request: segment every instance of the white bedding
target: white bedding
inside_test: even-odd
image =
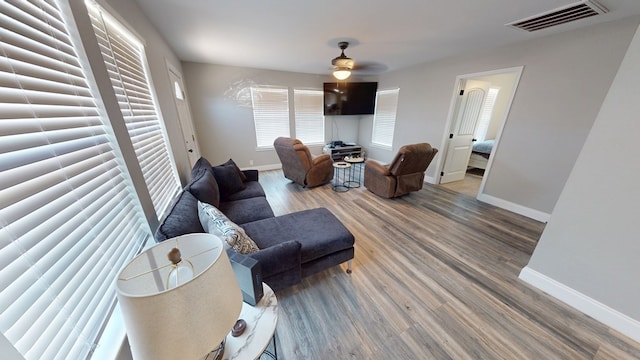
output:
[[[486,169],[488,161],[489,160],[480,154],[474,153],[472,151],[468,165],[470,167],[482,169]]]

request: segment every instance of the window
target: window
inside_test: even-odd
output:
[[[90,354],[102,325],[115,303],[114,281],[120,268],[131,259],[152,235],[108,126],[101,117],[56,2],[4,2],[0,3],[0,139],[0,333],[26,359],[59,358],[83,359]]]
[[[384,90],[377,91],[376,101],[376,105],[373,123],[372,138],[372,144],[377,145],[391,149],[393,140],[396,115],[397,104],[399,93],[399,87],[398,89]]]
[[[288,88],[260,87],[252,87],[251,91],[255,128],[257,144],[257,148],[273,148],[273,143],[276,138],[281,136],[290,137],[288,93]]]
[[[317,90],[308,90],[294,89],[295,121],[295,137],[306,144],[324,144],[324,136],[325,132],[324,127],[325,121],[323,113],[323,91]]]
[[[88,4],[89,11],[93,27],[124,119],[140,165],[150,195],[158,218],[161,217],[175,195],[181,188],[178,176],[169,153],[167,142],[162,123],[159,116],[149,80],[147,76],[143,49],[142,45],[119,24],[106,13],[95,5]]]
[[[499,90],[498,88],[493,88],[493,87],[489,89],[488,93],[481,110],[477,127],[474,136],[478,141],[482,141],[486,140],[487,133],[490,125],[491,124],[492,114]]]

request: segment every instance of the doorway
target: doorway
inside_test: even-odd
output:
[[[166,61],[168,72],[171,85],[174,91],[174,104],[175,102],[178,118],[178,123],[182,133],[184,144],[191,166],[193,166],[200,157],[200,151],[196,139],[190,111],[188,104],[186,91],[185,91],[181,73],[170,63]]]
[[[480,73],[461,75],[457,77],[446,129],[444,136],[444,151],[439,169],[437,183],[454,191],[475,197],[483,191],[484,185],[489,175],[493,159],[497,151],[500,137],[522,72],[523,66]]]

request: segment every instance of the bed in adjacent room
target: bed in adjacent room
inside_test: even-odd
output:
[[[471,156],[468,165],[470,167],[482,169],[486,169],[489,157],[491,153],[495,140],[491,139],[493,140],[478,141],[473,144]]]

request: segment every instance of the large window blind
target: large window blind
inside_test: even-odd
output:
[[[0,211],[0,332],[25,359],[43,359],[58,358],[83,359],[90,353],[102,325],[115,303],[113,284],[117,273],[124,263],[133,257],[151,233],[121,161],[115,151],[111,135],[99,114],[60,13],[53,1],[1,1],[0,6]]]
[[[254,119],[257,144],[257,148],[272,148],[274,140],[279,136],[290,137],[288,93],[288,88],[264,87],[252,87],[251,91]]]
[[[125,121],[155,209],[159,218],[161,217],[175,195],[180,189],[180,183],[172,161],[170,157],[164,130],[156,108],[151,86],[147,76],[143,49],[142,45],[119,24],[106,13],[94,5],[88,4],[91,19],[109,75]]]
[[[324,139],[325,131],[324,127],[325,121],[323,113],[323,91],[317,90],[310,90],[294,89],[295,123],[295,137],[306,144],[324,144]]]
[[[396,117],[397,104],[399,93],[399,89],[392,89],[390,90],[381,90],[377,92],[375,113],[373,122],[372,143],[381,146],[391,148],[393,140]]]

